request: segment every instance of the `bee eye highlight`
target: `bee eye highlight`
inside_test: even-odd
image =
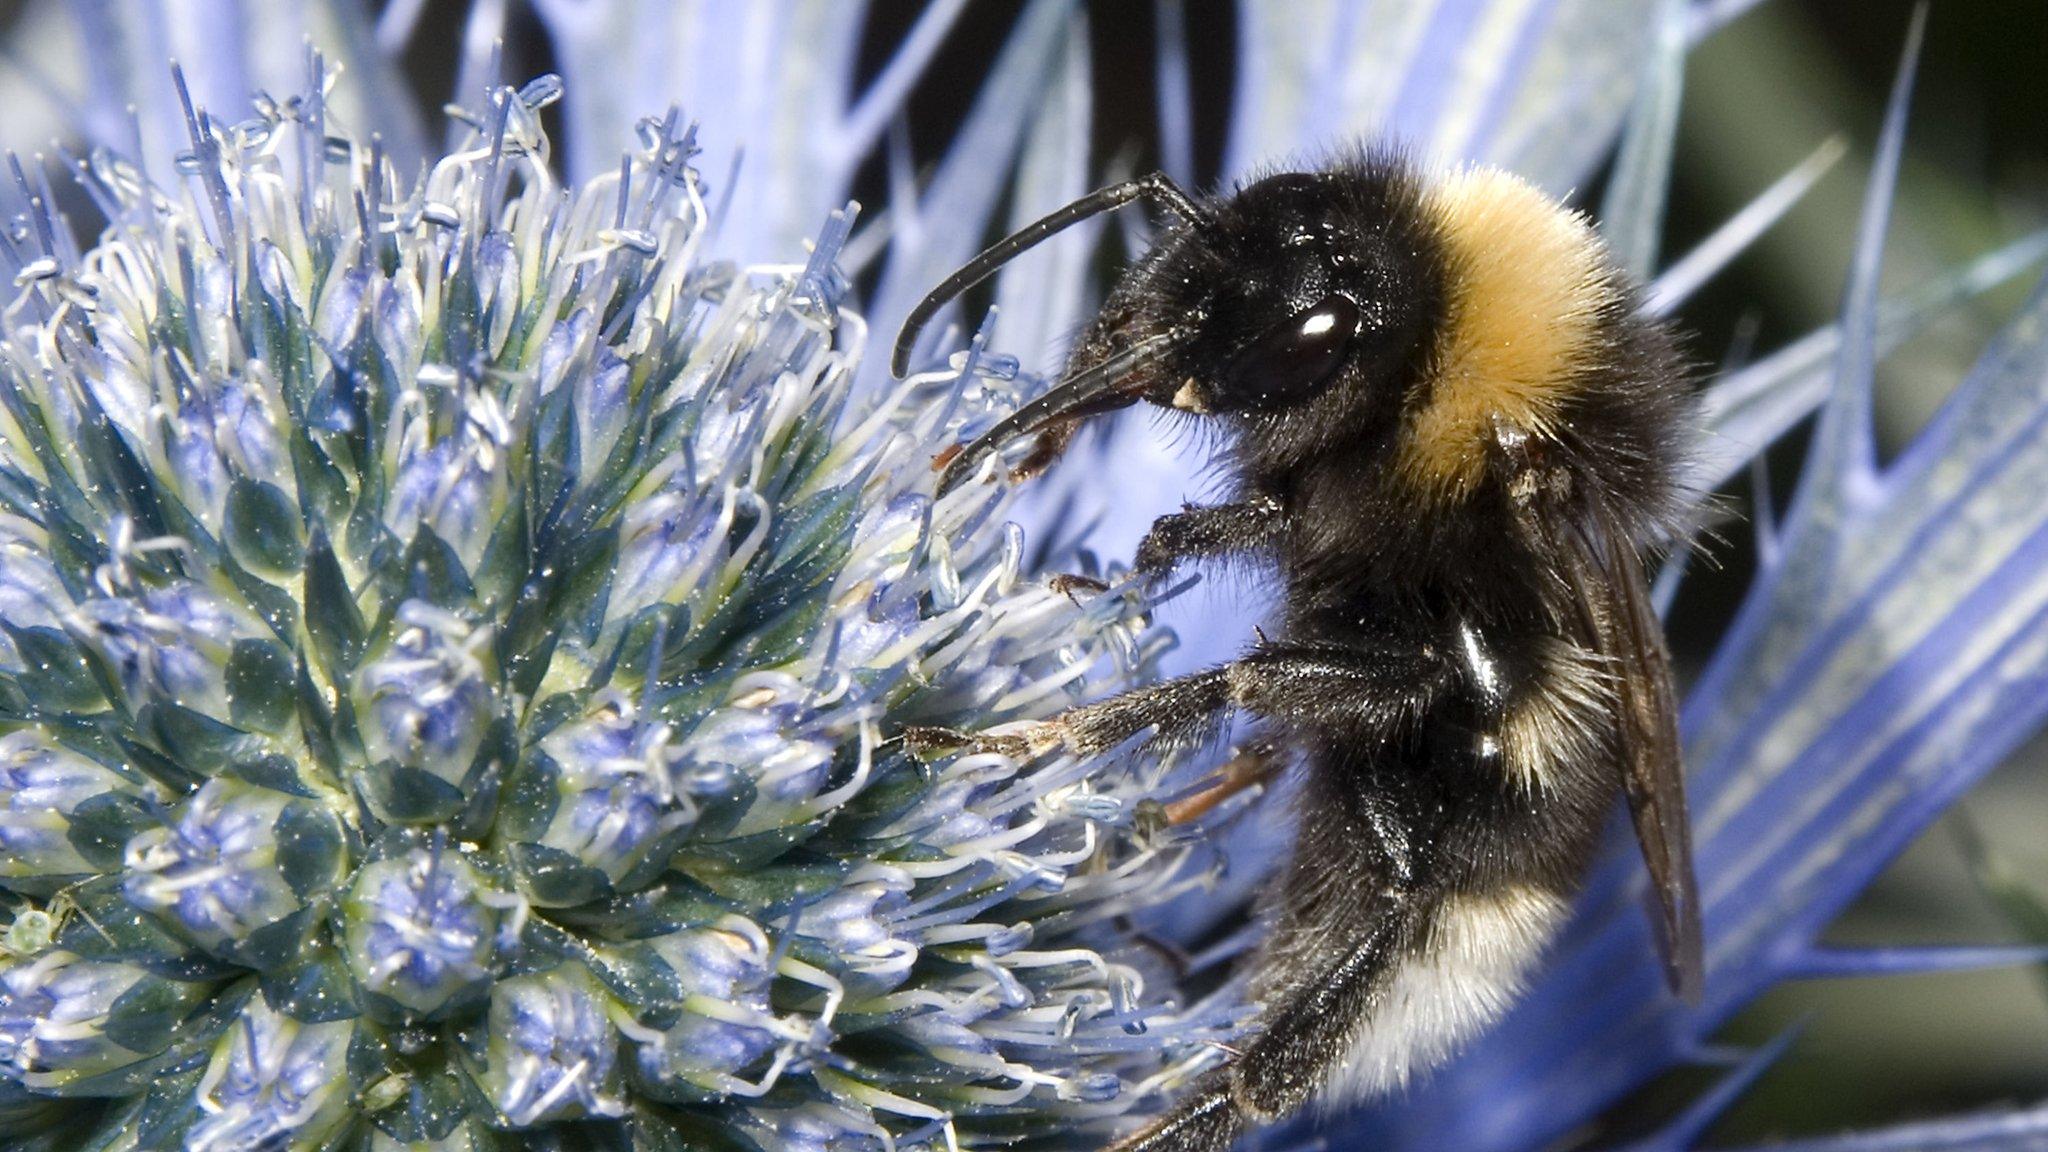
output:
[[[1332,294],[1267,330],[1234,357],[1221,376],[1222,393],[1233,406],[1256,407],[1298,399],[1326,380],[1341,363],[1362,319],[1358,306],[1344,295]]]

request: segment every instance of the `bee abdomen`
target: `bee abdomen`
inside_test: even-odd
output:
[[[1331,1068],[1319,1102],[1327,1109],[1399,1088],[1450,1058],[1516,1000],[1530,972],[1564,919],[1569,904],[1561,894],[1536,884],[1519,884],[1482,894],[1453,894],[1443,897],[1418,931],[1408,949],[1391,964],[1374,999],[1374,1008],[1357,1026],[1346,1052]]]

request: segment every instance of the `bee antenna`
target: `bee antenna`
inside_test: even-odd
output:
[[[1209,214],[1163,172],[1154,173],[1108,186],[1088,194],[1026,226],[983,251],[934,288],[907,315],[894,346],[891,359],[892,375],[904,378],[915,341],[934,314],[965,291],[984,280],[1015,257],[1075,223],[1142,199],[1198,226],[1207,223]]]

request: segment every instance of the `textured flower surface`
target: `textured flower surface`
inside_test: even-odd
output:
[[[551,177],[537,115],[558,84],[493,89],[467,138],[416,182],[329,122],[318,58],[308,94],[231,125],[194,111],[181,188],[160,188],[103,150],[77,169],[113,223],[89,252],[29,257],[0,356],[0,589],[0,881],[12,920],[0,966],[0,1110],[18,1142],[92,1148],[478,1147],[502,1139],[645,1147],[966,1144],[1110,1125],[1233,1023],[1227,1010],[1188,1003],[1163,957],[1119,925],[1214,869],[1198,828],[1163,827],[1142,804],[1170,765],[912,755],[893,734],[909,723],[978,727],[1043,715],[1144,674],[1165,641],[1136,593],[1072,594],[1026,578],[999,484],[932,499],[928,447],[984,422],[1025,385],[1011,364],[977,354],[865,399],[850,395],[866,336],[834,264],[850,221],[835,214],[806,262],[755,268],[702,258],[710,215],[676,119],[641,124],[640,147],[610,174],[566,190]]]

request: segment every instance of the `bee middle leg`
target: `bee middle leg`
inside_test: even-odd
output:
[[[1188,745],[1217,730],[1226,711],[1240,709],[1295,725],[1336,726],[1366,735],[1417,716],[1450,681],[1453,670],[1439,647],[1426,644],[1318,645],[1266,642],[1231,664],[1135,689],[1049,718],[981,734],[934,728],[907,728],[902,736],[915,746],[935,748],[964,745],[1024,758],[1063,748],[1084,756],[1103,753],[1151,729],[1147,744]]]
[[[1353,771],[1310,757],[1304,805],[1318,817],[1301,829],[1296,858],[1271,894],[1278,906],[1254,995],[1264,1006],[1257,1030],[1228,1063],[1205,1074],[1168,1114],[1113,1147],[1116,1152],[1223,1152],[1251,1126],[1293,1113],[1332,1083],[1393,971],[1429,916],[1429,880],[1416,862],[1399,800],[1379,792]],[[1226,669],[1230,700],[1287,729],[1346,733],[1345,744],[1371,757],[1458,684],[1440,643],[1378,646],[1266,646]]]
[[[1315,645],[1267,642],[1231,664],[1140,688],[1068,711],[1041,723],[1026,739],[1034,751],[1061,745],[1082,754],[1101,753],[1151,728],[1154,742],[1186,743],[1213,728],[1228,709],[1241,709],[1295,726],[1335,726],[1358,730],[1379,729],[1419,713],[1449,680],[1450,666],[1430,646],[1373,646]]]

